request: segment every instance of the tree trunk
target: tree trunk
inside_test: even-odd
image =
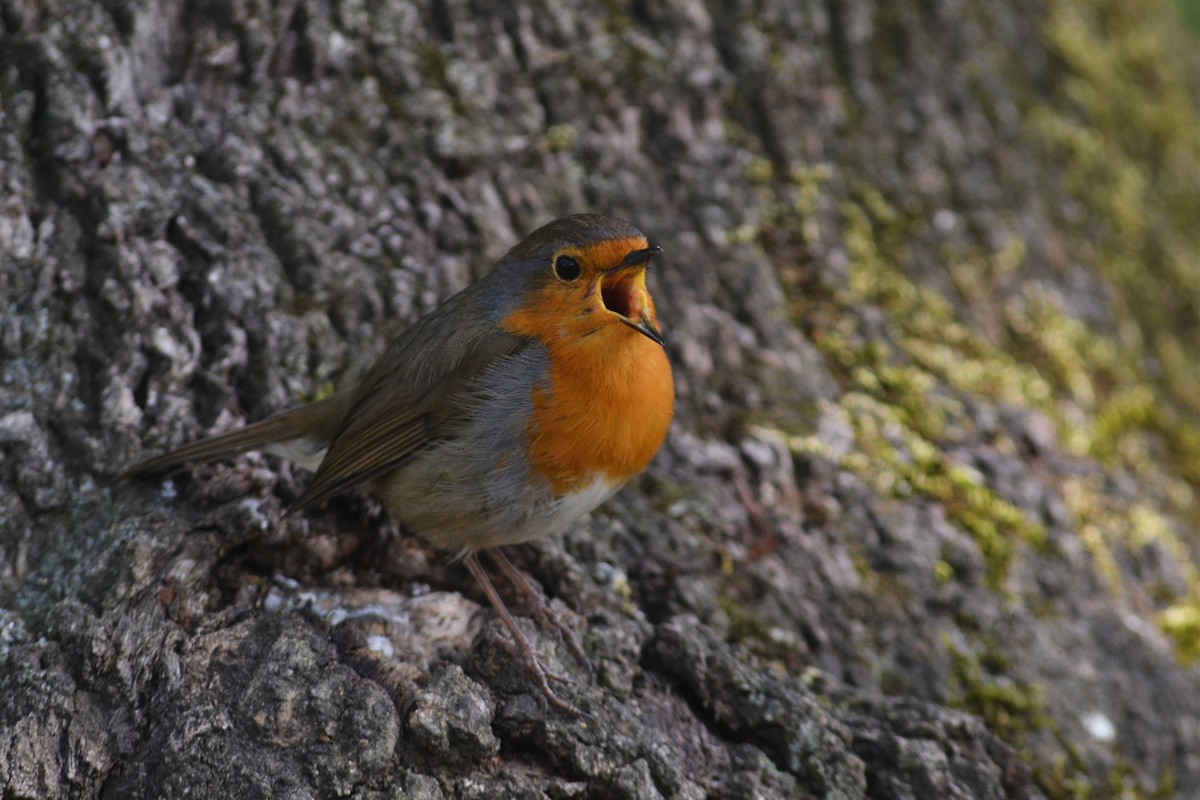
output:
[[[1196,45],[1167,7],[1123,0],[692,2],[621,4],[371,0],[0,0],[0,797],[841,798],[1200,797],[1200,297]],[[650,276],[677,381],[677,420],[650,470],[567,535],[512,551],[583,637],[593,673],[513,608],[582,719],[548,708],[466,570],[397,527],[368,493],[351,493],[305,514],[282,515],[309,477],[285,462],[253,454],[153,483],[113,483],[130,462],[324,394],[369,364],[390,336],[479,275],[534,226],[585,209],[627,217],[667,251]]]

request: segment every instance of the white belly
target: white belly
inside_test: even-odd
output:
[[[426,485],[423,491],[414,491],[411,484],[393,487],[388,506],[397,510],[401,521],[414,532],[436,545],[448,549],[476,549],[515,544],[564,531],[615,493],[622,482],[609,481],[606,476],[598,476],[580,489],[555,498],[548,486],[539,487],[523,482],[516,493],[511,483],[502,482],[503,492],[488,492],[487,480],[474,484],[441,484],[436,487]]]
[[[582,517],[606,501],[620,488],[622,484],[610,481],[605,477],[597,477],[580,490],[568,493],[545,506],[540,514],[535,512],[522,532],[515,532],[517,538],[496,544],[513,544],[560,532],[568,528]]]

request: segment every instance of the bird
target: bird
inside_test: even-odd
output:
[[[554,630],[584,664],[590,665],[573,632],[549,613],[545,599],[500,548],[563,532],[646,468],[664,443],[674,414],[674,380],[646,277],[651,260],[663,251],[630,223],[614,216],[592,213],[561,217],[541,226],[501,257],[491,270],[398,334],[360,379],[328,397],[148,459],[123,470],[120,480],[164,476],[191,462],[222,460],[253,449],[277,455],[316,472],[287,513],[295,513],[357,486],[374,493],[400,525],[463,561],[512,637],[528,673],[548,702],[566,712],[581,713],[552,689],[548,680],[562,678],[545,670],[478,559],[485,552],[523,595],[539,625]]]

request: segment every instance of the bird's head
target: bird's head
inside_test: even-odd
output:
[[[544,341],[583,339],[604,331],[616,336],[619,330],[638,333],[661,346],[664,340],[658,327],[653,300],[646,286],[646,270],[651,259],[663,250],[650,245],[642,232],[623,220],[600,214],[581,214],[556,219],[531,234],[502,258],[491,278],[508,284],[511,307],[504,316],[504,325],[515,332],[536,336]]]

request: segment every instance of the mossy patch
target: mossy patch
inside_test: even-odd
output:
[[[1028,248],[1014,236],[994,252],[942,253],[960,304],[909,277],[901,268],[910,255],[905,250],[926,222],[907,218],[870,187],[858,187],[855,199],[841,203],[842,232],[849,258],[846,288],[816,299],[797,291],[797,315],[816,331],[813,337],[847,390],[836,407],[855,434],[855,450],[837,460],[886,497],[922,496],[942,503],[949,517],[974,537],[986,561],[990,586],[1001,587],[1021,543],[1042,547],[1047,539],[1043,525],[992,492],[971,469],[953,464],[943,453],[947,445],[978,433],[964,407],[965,398],[981,398],[994,404],[1037,411],[1052,423],[1059,447],[1067,454],[1100,462],[1109,475],[1124,475],[1149,491],[1136,500],[1115,495],[1095,478],[1062,478],[1055,486],[1074,518],[1077,531],[1114,593],[1123,592],[1120,563],[1154,541],[1172,555],[1188,587],[1182,596],[1159,598],[1172,613],[1156,617],[1184,661],[1198,658],[1187,598],[1200,595],[1200,571],[1189,554],[1186,526],[1200,523],[1200,429],[1190,424],[1186,396],[1163,397],[1170,388],[1144,375],[1145,359],[1122,338],[1124,312],[1118,302],[1116,331],[1098,330],[1071,316],[1052,290],[1031,281],[1002,293],[998,288],[1023,267]],[[989,335],[964,321],[960,308],[980,309],[990,302],[998,328]],[[819,439],[794,436],[793,449],[824,453]],[[806,215],[793,204],[779,217],[794,225]],[[1013,452],[1016,443],[998,440],[995,445]],[[872,322],[866,309],[879,309],[884,315]]]
[[[952,672],[949,689],[951,706],[969,711],[983,719],[988,728],[1019,749],[1027,749],[1029,734],[1049,729],[1053,725],[1043,710],[1041,691],[1037,686],[1015,681],[1007,677],[1008,663],[996,643],[984,637],[982,651],[975,653],[960,649],[950,642],[945,642],[952,664]],[[1025,754],[1027,763],[1033,760],[1031,752]]]
[[[1145,0],[1108,0],[1094,4],[1059,0],[1050,3],[1044,33],[1048,49],[1062,62],[1061,81],[1023,110],[1029,135],[1050,162],[1060,164],[1065,189],[1087,213],[1060,223],[1072,236],[1072,248],[1111,283],[1118,337],[1084,359],[1097,394],[1072,444],[1109,467],[1137,476],[1149,497],[1121,503],[1095,485],[1070,487],[1074,510],[1081,516],[1081,530],[1093,554],[1120,546],[1138,546],[1153,538],[1164,545],[1184,573],[1187,587],[1181,596],[1168,599],[1156,618],[1184,661],[1200,659],[1200,574],[1193,555],[1200,541],[1200,423],[1200,195],[1195,178],[1200,174],[1200,52],[1170,6]],[[1094,338],[1090,332],[1068,329],[1063,339],[1072,344]],[[1187,539],[1168,521],[1172,516],[1193,532]],[[1118,589],[1117,569],[1111,563],[1104,572]]]
[[[1060,83],[1014,86],[1024,128],[1041,172],[1057,264],[1030,261],[1036,249],[1012,228],[1008,240],[940,245],[932,267],[921,242],[940,241],[932,220],[869,184],[846,187],[847,176],[823,166],[794,167],[757,159],[747,166],[747,181],[769,202],[759,230],[740,232],[776,255],[796,253],[825,240],[820,225],[837,222],[846,258],[828,279],[806,264],[780,264],[798,322],[816,345],[845,391],[826,411],[854,436],[850,448],[759,420],[759,435],[783,438],[794,452],[816,453],[859,477],[883,497],[937,501],[950,521],[971,535],[985,560],[987,585],[1003,593],[1025,590],[1008,580],[1023,552],[1045,548],[1048,537],[1042,518],[1007,502],[971,467],[953,461],[947,453],[980,442],[1025,460],[1066,509],[1055,520],[1077,534],[1114,597],[1128,597],[1170,639],[1181,663],[1200,661],[1200,369],[1200,193],[1195,182],[1200,170],[1200,49],[1182,40],[1169,7],[1146,2],[1054,0],[1048,4],[1043,38]],[[1148,776],[1120,763],[1107,778],[1096,776],[1044,710],[1039,687],[1018,681],[1005,663],[988,659],[987,635],[963,619],[959,631],[969,644],[946,645],[954,667],[950,696],[1029,757],[1043,791],[1054,798],[1167,797],[1174,791],[1172,775]],[[1042,461],[1037,448],[1001,424],[980,431],[979,405],[1048,420],[1053,460],[1075,464],[1067,469]],[[1089,307],[1070,295],[1069,270],[1084,270],[1105,298]],[[938,583],[958,580],[950,559],[934,564]],[[1032,736],[1058,743],[1051,754],[1029,751]],[[1146,579],[1139,565],[1165,564],[1162,580]],[[1019,83],[1024,69],[1014,62],[1004,70]],[[1079,309],[1103,307],[1101,315],[1084,317]]]
[[[1019,591],[1039,615],[1054,611],[1036,589],[1008,580],[1023,553],[1047,547],[1046,520],[1075,532],[1110,591],[1159,626],[1184,664],[1200,660],[1200,310],[1200,80],[1200,49],[1186,39],[1170,5],[1141,0],[1052,0],[1047,4],[1042,43],[1052,66],[1032,69],[1015,54],[995,54],[1013,92],[1025,136],[1020,155],[1033,156],[1045,218],[1032,226],[992,215],[988,236],[941,236],[920,203],[871,185],[851,185],[853,169],[750,159],[746,179],[767,207],[754,230],[738,230],[737,240],[756,240],[778,260],[797,323],[818,347],[845,391],[825,412],[854,437],[848,447],[766,419],[756,420],[758,435],[783,438],[794,452],[815,453],[853,473],[884,497],[938,502],[952,522],[972,536],[985,560],[987,584],[1001,593]],[[967,650],[949,648],[956,672],[952,695],[1020,749],[1033,733],[1058,744],[1054,754],[1028,753],[1044,792],[1055,798],[1166,797],[1174,791],[1172,775],[1148,776],[1119,764],[1108,778],[1095,776],[1045,713],[1039,688],[1016,680],[1006,664],[988,661],[986,634],[959,620]],[[1021,459],[1063,506],[1034,512],[1007,501],[978,472],[947,455],[982,444]],[[845,258],[819,267],[805,262],[811,246]],[[957,581],[952,559],[934,564],[935,582]],[[1037,419],[1038,428],[1028,441],[1011,419]],[[1072,295],[1076,274],[1096,298]],[[866,585],[872,585],[866,559],[854,560]],[[842,248],[828,247],[835,224]]]
[[[774,663],[784,670],[799,673],[805,663],[799,643],[790,632],[773,626],[730,594],[722,593],[716,598],[729,623],[727,638],[731,643],[742,645],[757,655]]]
[[[1013,679],[1005,652],[996,641],[987,636],[980,636],[975,650],[962,649],[949,640],[943,641],[951,658],[950,705],[980,716],[991,730],[1017,749],[1023,761],[1032,766],[1038,785],[1051,800],[1164,800],[1175,796],[1174,777],[1169,771],[1158,776],[1156,786],[1144,788],[1133,766],[1117,758],[1107,780],[1096,781],[1089,773],[1085,760],[1063,733],[1057,722],[1045,712],[1042,689],[1037,685]],[[1038,752],[1037,740],[1048,738],[1055,740],[1061,750],[1049,758]]]
[[[974,394],[1027,406],[1031,395],[1041,404],[1053,397],[1052,385],[1034,369],[985,341],[957,317],[952,304],[936,291],[907,278],[884,253],[889,249],[903,249],[908,222],[873,189],[862,187],[859,201],[842,203],[843,233],[850,258],[847,288],[818,307],[797,308],[798,316],[827,319],[814,339],[847,390],[833,410],[855,434],[855,449],[836,460],[887,498],[922,497],[942,503],[948,517],[973,536],[985,558],[989,586],[1002,588],[1021,543],[1041,549],[1047,542],[1045,526],[988,488],[976,470],[951,462],[943,445],[975,433],[961,396]],[[866,333],[861,308],[878,307],[886,313],[886,331]],[[792,450],[829,456],[819,438],[800,436],[787,439]],[[1015,251],[1007,249],[994,257],[998,271],[1008,272]]]

